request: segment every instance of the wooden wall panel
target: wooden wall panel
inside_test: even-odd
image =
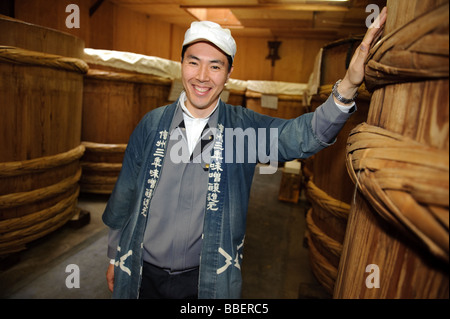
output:
[[[89,22],[90,24],[91,32],[89,36],[89,41],[86,46],[87,47],[98,49],[110,50],[114,49],[114,18],[115,5],[108,1],[105,1],[90,18]]]
[[[126,51],[169,59],[170,57],[171,31],[171,24],[161,21],[146,15],[116,6],[114,17],[114,50]]]
[[[21,20],[38,25],[43,26],[65,32],[77,36],[85,41],[85,47],[89,46],[90,24],[89,9],[94,0],[61,0],[57,1],[53,0],[15,0],[15,18]],[[66,7],[70,4],[78,4],[80,11],[80,29],[75,28],[71,29],[66,27],[66,18],[71,13],[66,13]]]
[[[171,35],[171,40],[172,38],[171,45],[171,52],[170,59],[174,61],[180,61],[181,59],[181,53],[182,49],[181,49],[184,38],[184,37],[186,30],[183,28],[179,26],[174,25],[172,26]]]
[[[234,70],[232,77],[237,79],[250,80],[278,81],[304,83],[308,82],[309,76],[312,73],[316,54],[329,41],[325,40],[318,40],[296,39],[291,38],[277,39],[282,42],[279,50],[279,55],[281,59],[276,61],[274,67],[271,66],[271,60],[265,59],[269,51],[267,41],[273,41],[273,38],[255,37],[256,38],[240,37],[236,37],[237,47],[237,53]]]
[[[245,80],[269,80],[271,77],[271,61],[265,59],[268,53],[267,42],[268,39],[264,38],[251,38],[244,37],[240,38],[235,38],[237,46],[237,52],[234,64],[234,70],[231,76],[233,78]]]
[[[316,55],[320,48],[327,44],[330,40],[319,39],[321,40],[305,39],[280,39],[282,43],[279,49],[280,60],[276,61],[274,72],[273,81],[281,81],[305,83],[308,82],[309,77],[313,70]],[[343,78],[344,74],[341,75]]]
[[[32,23],[70,33],[81,38],[85,41],[85,47],[100,49],[125,51],[147,55],[152,55],[180,62],[181,47],[186,29],[157,19],[151,16],[118,6],[111,2],[105,1],[92,16],[89,16],[89,10],[96,0],[16,0],[15,13],[17,18]],[[235,62],[235,67],[232,77],[237,79],[248,80],[281,81],[303,83],[307,82],[312,70],[316,53],[330,40],[316,39],[279,38],[282,43],[279,50],[280,60],[276,61],[275,67],[271,67],[271,61],[266,58],[268,51],[268,41],[275,40],[270,37],[249,37],[235,36],[237,44],[237,54]],[[64,23],[69,13],[65,12],[66,6],[71,3],[77,4],[80,9],[80,29],[68,29]]]

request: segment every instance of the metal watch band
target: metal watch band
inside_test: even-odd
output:
[[[353,102],[354,102],[358,95],[358,92],[356,92],[354,96],[350,99],[345,98],[339,94],[339,93],[337,89],[342,80],[340,78],[334,85],[332,91],[332,93],[337,100],[345,104],[349,104]]]

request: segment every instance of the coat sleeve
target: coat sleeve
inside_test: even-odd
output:
[[[135,196],[137,184],[136,182],[142,162],[144,149],[143,144],[145,140],[145,125],[141,122],[136,128],[131,135],[125,152],[121,170],[102,217],[103,222],[112,229],[121,229],[129,218],[130,208],[133,202]]]
[[[306,158],[335,143],[336,137],[348,119],[355,112],[356,106],[347,113],[340,110],[336,105],[331,95],[324,103],[313,112],[304,114],[294,119],[288,120],[261,115],[257,113],[252,113],[252,117],[254,122],[253,126],[259,128],[263,127],[266,129],[264,135],[258,134],[258,160],[263,163],[271,162],[288,161],[300,158]]]
[[[319,106],[315,111],[311,122],[313,131],[318,138],[322,141],[333,144],[338,134],[345,124],[349,118],[356,110],[356,105],[349,110],[349,112],[344,112],[338,108],[333,99],[332,95],[330,95],[326,102]]]

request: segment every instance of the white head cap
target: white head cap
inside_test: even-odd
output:
[[[236,43],[231,34],[230,30],[222,28],[219,24],[209,21],[202,21],[198,22],[196,21],[192,23],[190,28],[186,31],[183,46],[197,42],[202,41],[206,41],[210,42],[219,48],[225,53],[231,56],[233,61],[236,53]]]

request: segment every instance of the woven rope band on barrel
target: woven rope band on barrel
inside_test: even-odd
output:
[[[12,194],[2,195],[0,197],[0,209],[4,209],[17,207],[29,204],[50,198],[75,188],[79,186],[77,186],[81,176],[82,169],[80,167],[73,176],[68,177],[55,184],[41,188],[36,189],[26,192],[10,193]]]
[[[54,168],[68,164],[73,162],[81,158],[85,151],[85,145],[80,145],[66,152],[50,156],[41,157],[29,160],[24,161],[6,162],[0,163],[0,177],[8,177],[22,175],[35,172],[42,171]]]
[[[124,154],[127,146],[127,144],[109,144],[90,142],[85,141],[81,143],[86,149],[86,154],[90,153],[103,154]],[[102,171],[115,171],[119,173],[122,167],[122,162],[116,163],[92,162],[82,159],[81,164],[84,169],[88,169]],[[117,180],[117,177],[113,177],[114,181]]]
[[[336,240],[329,236],[317,226],[314,222],[312,215],[313,210],[314,209],[310,208],[307,213],[306,220],[308,230],[312,235],[315,238],[324,246],[328,249],[326,250],[330,252],[339,259],[342,253],[342,249],[343,245]]]
[[[0,177],[8,177],[24,175],[53,169],[79,160],[84,153],[85,148],[82,144],[66,152],[50,156],[42,157],[26,161],[10,162],[0,163]],[[0,196],[0,209],[5,209],[27,204],[34,201],[50,198],[56,194],[60,194],[74,187],[80,179],[81,175],[81,166],[74,175],[63,180],[56,184],[26,192],[13,193]]]
[[[82,145],[86,148],[86,152],[90,151],[102,153],[108,153],[125,152],[127,145],[128,144],[113,144],[99,143],[86,141],[82,141]]]
[[[152,84],[161,85],[168,85],[172,84],[172,80],[168,78],[164,78],[148,74],[142,74],[119,72],[103,70],[98,70],[90,68],[87,74],[86,73],[86,78],[93,79],[105,80],[114,81],[118,81],[134,83]]]
[[[366,123],[362,123],[353,130],[348,139],[346,164],[351,178],[379,215],[411,237],[419,240],[436,256],[449,263],[449,161],[448,152],[427,146],[400,135]]]
[[[86,62],[80,59],[73,58],[33,51],[23,49],[14,47],[0,45],[0,62],[5,62],[22,65],[28,65],[39,66],[69,71],[84,74],[86,74],[89,68]]]
[[[321,207],[336,217],[341,218],[339,219],[347,220],[350,209],[350,205],[344,202],[338,200],[332,197],[315,185],[311,179],[307,183],[306,188],[307,186],[307,194],[309,198],[312,202],[317,203]]]
[[[338,269],[324,256],[322,254],[316,246],[317,244],[326,247],[327,251],[332,253],[336,257],[340,258],[342,251],[343,245],[329,237],[320,230],[320,228],[315,225],[312,216],[312,208],[307,212],[306,221],[308,230],[305,235],[308,240],[308,248],[310,252],[310,259],[312,271],[320,283],[327,289],[330,294],[333,294],[334,287],[338,274]]]
[[[449,78],[449,49],[448,45],[449,41],[448,33],[449,23],[449,4],[448,2],[422,16],[418,17],[410,22],[385,36],[372,48],[367,59],[365,82],[368,90],[373,91],[377,88],[390,84],[419,81],[430,79]]]
[[[79,185],[74,192],[67,198],[57,203],[53,206],[29,215],[9,219],[0,221],[0,256],[9,254],[23,250],[26,244],[47,234],[57,229],[63,225],[80,210],[76,206],[79,193]]]

